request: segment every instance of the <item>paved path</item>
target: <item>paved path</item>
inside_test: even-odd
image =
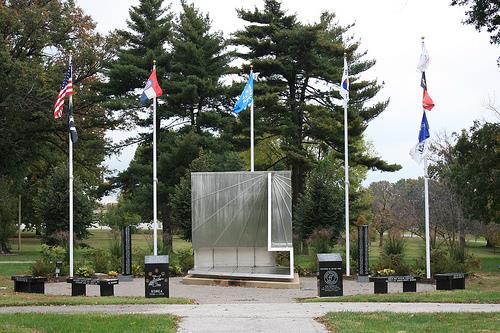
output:
[[[285,303],[294,302],[298,298],[307,298],[317,296],[317,281],[315,277],[300,277],[300,289],[277,289],[210,286],[185,285],[181,283],[182,278],[175,277],[170,279],[170,297],[183,297],[196,300],[199,304],[216,304],[239,303],[249,304],[264,303]],[[134,279],[133,281],[121,282],[115,286],[115,296],[144,296],[144,279]],[[344,295],[365,294],[373,294],[373,283],[359,283],[354,280],[344,280],[343,284],[344,290]],[[71,285],[63,281],[63,283],[49,283],[45,285],[45,294],[62,295],[71,295]],[[417,292],[430,291],[434,291],[436,286],[429,284],[417,283]],[[402,283],[389,283],[389,293],[402,293]],[[99,286],[87,286],[87,295],[92,296],[99,296]]]
[[[69,306],[50,306],[6,307],[0,308],[0,313],[16,313],[25,312],[48,313],[123,313],[160,314],[170,313],[183,317],[178,332],[250,332],[274,332],[296,332],[307,333],[326,332],[325,328],[313,319],[330,312],[354,311],[359,312],[366,312],[381,311],[415,313],[430,312],[500,312],[500,304],[474,304],[420,303],[330,303],[273,303],[251,304],[209,304],[187,305],[137,305]]]

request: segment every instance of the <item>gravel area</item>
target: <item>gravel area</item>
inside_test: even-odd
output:
[[[183,297],[196,300],[199,304],[223,304],[246,303],[286,303],[295,302],[295,298],[304,298],[317,296],[317,289],[316,278],[310,277],[300,277],[300,289],[279,289],[257,288],[211,286],[183,285],[181,277],[170,278],[170,297]],[[121,281],[115,288],[115,296],[144,296],[144,279],[135,279],[132,281]],[[344,280],[344,295],[367,294],[373,294],[373,283],[361,283],[351,280]],[[65,282],[60,283],[47,283],[45,287],[45,293],[55,295],[71,295],[71,285]],[[431,284],[423,284],[419,283],[416,290],[420,292],[427,291],[435,291],[435,286]],[[402,292],[402,283],[389,283],[389,293],[395,293]],[[87,290],[87,296],[99,296],[99,286],[94,286],[88,285]]]

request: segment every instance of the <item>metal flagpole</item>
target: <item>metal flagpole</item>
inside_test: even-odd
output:
[[[424,181],[425,203],[425,234],[426,256],[426,273],[427,279],[431,279],[430,258],[430,244],[429,211],[429,203],[428,180],[428,171],[427,173],[428,166],[427,161],[427,157],[424,157]]]
[[[344,139],[345,161],[344,160],[345,168],[345,217],[346,251],[346,276],[350,276],[350,256],[349,223],[349,176],[348,153],[348,124],[347,115],[348,99],[348,95],[344,96]],[[344,53],[344,60],[346,63],[346,53]]]
[[[253,86],[252,88],[252,101],[250,109],[250,146],[251,172],[254,172],[254,95]],[[253,80],[253,64],[249,67],[251,68],[250,75]]]
[[[156,141],[156,93],[153,99],[153,223],[154,233],[153,237],[154,243],[154,255],[157,256],[157,231],[158,227],[157,220],[157,185],[158,181],[157,176],[157,164]],[[153,60],[153,72],[156,68],[156,60]]]
[[[72,132],[68,131],[69,145],[69,273],[70,277],[73,277],[73,270],[74,266],[73,255],[73,143],[71,137],[71,133]],[[72,93],[69,96],[69,108],[72,108]],[[69,64],[72,65],[72,55],[70,51],[69,60]],[[72,79],[72,72],[73,72],[71,67],[71,81]]]

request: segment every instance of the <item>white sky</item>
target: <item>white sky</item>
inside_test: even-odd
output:
[[[432,135],[445,131],[449,133],[470,127],[475,119],[495,120],[493,113],[485,108],[489,100],[500,106],[500,70],[495,63],[500,53],[500,47],[489,44],[489,36],[486,32],[479,33],[471,26],[460,23],[465,17],[465,9],[461,7],[449,7],[449,0],[386,0],[372,1],[352,0],[348,1],[328,0],[305,1],[301,0],[282,0],[283,7],[291,13],[296,13],[302,22],[316,22],[323,10],[336,12],[340,24],[357,23],[350,31],[361,41],[361,50],[368,50],[368,57],[378,62],[364,77],[368,79],[376,78],[386,86],[376,98],[380,100],[390,97],[390,103],[387,109],[370,124],[366,132],[367,139],[372,142],[378,154],[388,162],[401,164],[403,168],[394,173],[370,172],[365,184],[380,180],[394,181],[403,178],[413,178],[422,175],[422,167],[417,165],[409,156],[409,150],[416,143],[422,114],[420,76],[416,69],[421,47],[420,37],[424,35],[431,62],[426,73],[429,93],[437,106],[427,115]],[[223,31],[226,36],[235,31],[244,27],[244,22],[236,17],[235,8],[253,9],[254,5],[262,8],[263,0],[194,0],[195,5],[212,18],[214,29]],[[117,28],[125,28],[129,7],[139,1],[101,0],[77,0],[77,4],[98,23],[97,30],[104,33]],[[106,162],[112,169],[121,170],[126,168],[133,156],[134,148],[125,149],[121,156],[114,156]],[[181,5],[179,0],[172,2],[173,11],[178,13]],[[125,134],[112,132],[113,139],[121,139]]]

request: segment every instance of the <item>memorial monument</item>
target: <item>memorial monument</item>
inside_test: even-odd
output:
[[[294,280],[292,234],[291,171],[256,171],[254,172],[204,172],[191,174],[192,204],[192,242],[194,253],[194,268],[187,272],[194,277],[204,277],[237,279]],[[289,252],[289,264],[283,267],[276,264],[276,255],[278,251]]]

